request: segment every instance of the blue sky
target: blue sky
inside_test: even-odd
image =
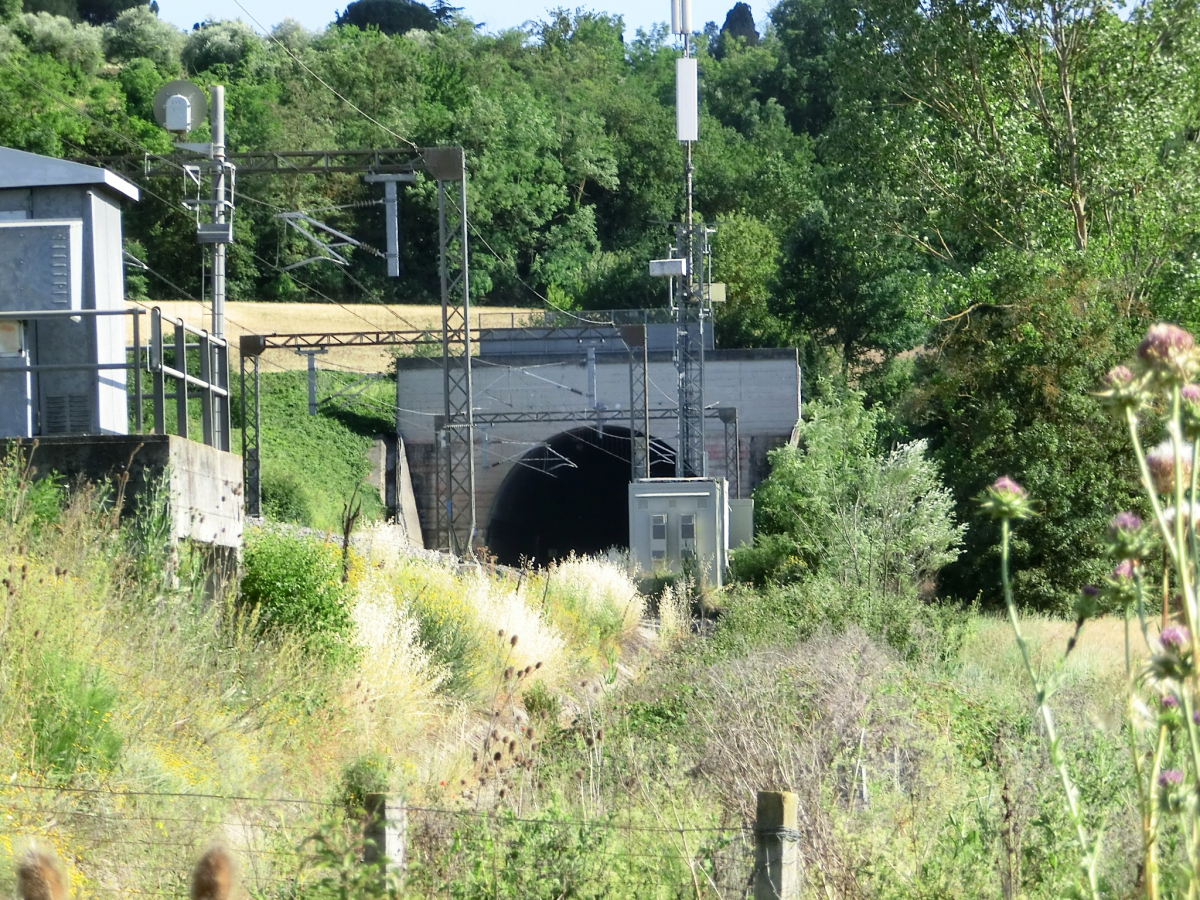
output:
[[[251,16],[267,29],[287,17],[296,19],[309,29],[319,29],[331,22],[350,0],[240,0],[251,15],[246,15],[233,0],[159,0],[161,17],[183,28],[190,28],[193,23],[208,18],[240,18],[252,25]],[[670,14],[669,0],[605,0],[599,3],[548,2],[544,0],[451,0],[453,5],[462,7],[465,15],[477,22],[484,22],[487,32],[520,26],[523,22],[544,17],[547,9],[559,6],[573,8],[577,6],[623,16],[626,28],[626,37],[631,38],[638,28],[648,28],[656,23],[668,21]],[[719,26],[735,0],[693,0],[693,26],[699,32],[707,21],[715,21]],[[755,18],[761,28],[768,6],[751,3]]]

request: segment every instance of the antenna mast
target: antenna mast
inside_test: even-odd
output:
[[[685,199],[684,222],[676,228],[676,243],[674,251],[684,262],[683,271],[674,277],[676,288],[674,295],[677,328],[675,357],[678,379],[678,414],[679,444],[676,460],[676,477],[700,477],[708,475],[704,435],[704,358],[705,282],[709,229],[695,224],[693,202],[693,144],[698,138],[698,73],[692,45],[691,0],[672,0],[672,31],[683,38],[683,56],[676,60],[677,90],[677,138],[685,147]]]

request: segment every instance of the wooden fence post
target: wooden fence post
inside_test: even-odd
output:
[[[758,900],[799,900],[801,881],[798,823],[798,796],[793,792],[760,791],[757,796],[755,862],[753,899]]]
[[[376,864],[383,859],[389,872],[402,872],[405,861],[406,824],[406,811],[402,795],[380,793],[368,793],[365,797],[365,804],[368,820],[364,833],[366,844],[364,851],[364,863]]]

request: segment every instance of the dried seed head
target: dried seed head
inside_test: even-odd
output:
[[[501,629],[498,630],[498,636],[502,639],[505,635],[505,630],[501,628]]]
[[[200,859],[193,870],[190,889],[191,900],[229,900],[234,894],[237,877],[236,863],[228,850],[221,845],[213,845]]]
[[[499,762],[502,758],[502,751],[496,751],[493,757],[494,761]]]
[[[68,895],[67,882],[61,866],[54,854],[35,845],[24,853],[17,867],[17,895],[20,900],[67,900]]]
[[[515,647],[518,642],[518,635],[514,634],[510,640],[510,646]]]
[[[537,670],[541,668],[543,664],[541,661],[537,661],[534,666],[534,669]]]

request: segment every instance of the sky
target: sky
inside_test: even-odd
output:
[[[256,19],[262,27],[255,30],[268,29],[289,16],[313,31],[331,23],[350,0],[240,0],[241,8],[236,0],[159,0],[161,17],[182,28],[190,29],[194,23],[206,19],[241,18],[253,27]],[[670,20],[670,0],[599,0],[591,3],[568,0],[556,3],[549,0],[451,0],[452,5],[462,7],[464,15],[476,22],[484,23],[484,30],[490,32],[516,27],[527,21],[545,17],[547,9],[558,7],[573,9],[577,6],[624,17],[626,39],[632,38],[639,29]],[[699,32],[709,20],[723,25],[726,14],[737,0],[693,0],[693,28]],[[761,31],[767,8],[766,3],[752,3],[751,8]]]

